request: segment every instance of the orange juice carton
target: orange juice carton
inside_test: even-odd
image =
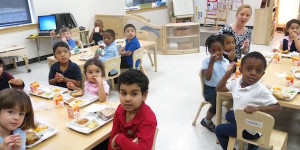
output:
[[[238,59],[236,65],[238,67],[242,66],[241,65],[241,59]]]
[[[274,57],[274,61],[273,59],[274,63],[278,64],[280,62],[281,58],[281,53],[277,51],[277,53],[276,51],[273,57]]]
[[[293,53],[292,56],[292,64],[293,66],[297,66],[298,65],[299,55],[298,53]]]
[[[32,93],[36,93],[39,87],[39,84],[36,80],[34,83],[33,81],[30,85],[30,89]]]
[[[64,103],[62,95],[58,93],[59,94],[55,94],[53,97],[54,103],[56,108],[60,108],[64,106]]]
[[[239,68],[240,67],[236,67],[235,78],[237,78],[241,76],[241,74]]]
[[[295,79],[294,74],[290,73],[289,72],[286,76],[286,85],[288,85],[289,86],[294,84],[294,77]]]
[[[80,111],[78,103],[71,103],[67,108],[68,113],[68,117],[70,118],[74,118],[72,119],[79,117],[80,115]]]

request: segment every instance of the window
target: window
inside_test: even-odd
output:
[[[28,0],[0,0],[0,27],[10,26],[24,24],[30,23],[32,22],[30,12]]]

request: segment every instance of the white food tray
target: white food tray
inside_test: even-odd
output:
[[[110,120],[105,121],[98,117],[98,113],[100,112],[90,112],[88,113],[87,113],[67,123],[66,126],[74,130],[85,134],[89,134],[94,131],[96,130],[113,119],[114,118],[108,119]],[[92,129],[88,127],[86,127],[86,125],[93,121],[94,119],[97,123],[97,125],[96,127]],[[87,118],[89,121],[86,123],[82,125],[81,125],[77,123],[76,122],[81,119],[84,119],[82,118]]]
[[[38,92],[32,93],[30,90],[30,94],[33,95],[41,97],[48,99],[49,99],[53,98],[54,94],[57,93],[63,94],[64,93],[69,89],[61,87],[50,85],[40,85],[40,86],[37,91]],[[44,92],[43,94],[39,94],[39,92]],[[59,90],[59,92],[54,92],[56,91],[54,90]]]
[[[80,54],[78,57],[79,60],[83,60],[86,61],[93,58],[95,56],[91,54]]]
[[[37,133],[35,132],[36,133],[40,138],[39,140],[34,143],[30,145],[26,145],[26,148],[29,148],[33,147],[38,144],[47,139],[48,139],[58,133],[58,130],[47,125],[36,120],[35,121],[36,124],[44,125],[48,126],[48,128]],[[34,132],[32,129],[27,130],[33,132]]]
[[[282,99],[279,100],[284,100],[289,101],[293,99],[294,99],[294,97],[298,94],[298,90],[294,88],[292,88],[292,86],[287,88],[279,87],[283,90],[281,91],[284,95],[285,94],[289,97]],[[272,93],[276,90],[274,90],[272,89],[274,88],[271,89]],[[276,96],[274,97],[278,99]]]
[[[92,103],[98,100],[98,96],[96,96],[92,94],[85,92],[84,91],[84,95],[80,97],[74,98],[75,100],[73,102],[77,100],[82,100],[82,102],[78,103],[79,105],[79,107],[83,107]],[[72,102],[68,102],[66,101],[74,97],[70,96],[70,93],[67,93],[62,95],[63,97],[64,102],[67,104],[73,103]]]
[[[78,54],[82,53],[87,52],[87,49],[79,49],[79,53],[76,54]],[[71,55],[75,55],[75,54],[74,50],[70,50],[71,54]]]

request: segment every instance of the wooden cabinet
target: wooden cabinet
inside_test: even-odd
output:
[[[198,23],[169,23],[171,24],[164,25],[163,28],[163,44],[162,53],[165,54],[177,54],[192,53],[196,53],[200,51],[200,24]]]
[[[276,0],[269,0],[268,3],[265,8],[257,9],[255,9],[254,18],[253,37],[253,44],[260,44],[269,45],[271,40],[272,40],[275,32],[276,27],[275,27],[277,20],[276,14],[277,10],[276,3],[277,5]]]

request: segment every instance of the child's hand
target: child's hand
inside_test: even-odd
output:
[[[236,55],[234,50],[233,50],[228,53],[228,57],[232,62],[236,57]]]
[[[104,49],[106,47],[103,45],[99,45],[99,48]]]
[[[279,49],[275,49],[275,48],[271,51],[274,52],[281,51]]]
[[[52,37],[55,37],[56,35],[56,33],[53,29],[50,33],[51,38]]]
[[[97,82],[98,84],[103,82],[103,77],[102,79],[101,73],[98,77],[94,77],[94,78]]]
[[[227,72],[232,72],[234,70],[236,63],[237,62],[233,62],[229,64],[227,70]]]
[[[125,47],[121,47],[123,48],[120,48],[119,53],[121,54],[125,52]]]
[[[116,137],[120,134],[116,134],[118,135],[114,135],[116,136],[112,139],[111,146],[113,149],[120,149],[120,147],[115,144],[115,141]]]
[[[69,89],[76,90],[78,88],[71,82],[67,82],[67,88]]]
[[[17,135],[12,135],[14,138],[14,145],[11,146],[11,150],[20,150],[20,149],[22,145],[22,140],[20,134],[15,134]]]
[[[11,136],[7,136],[7,137],[3,139],[2,143],[0,145],[0,149],[3,150],[10,150],[10,147],[13,147],[15,144],[14,135],[9,135]]]
[[[97,60],[100,56],[101,55],[96,52],[94,56]]]
[[[210,62],[213,63],[218,59],[218,56],[215,54],[213,54],[210,59]]]
[[[248,106],[245,108],[244,107],[244,111],[249,114],[251,114],[256,111],[259,111],[259,108],[258,107]]]
[[[294,40],[294,41],[297,40],[298,40],[297,34],[295,32],[291,31],[289,33],[290,38]]]
[[[249,45],[249,41],[250,40],[246,39],[243,44],[243,48],[246,49],[248,49]]]
[[[11,81],[10,79],[8,83],[14,85],[19,85],[19,86],[23,85],[23,80],[19,79],[11,79]]]
[[[67,43],[67,42],[66,38],[61,38],[63,42]]]
[[[57,82],[63,82],[64,78],[65,77],[61,74],[57,72],[56,73],[55,78]]]

